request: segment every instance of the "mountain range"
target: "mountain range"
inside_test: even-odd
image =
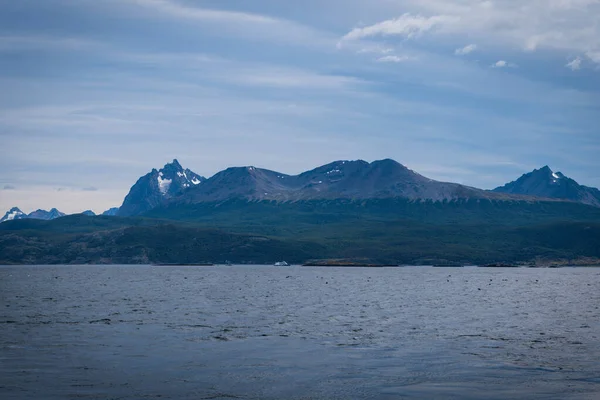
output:
[[[554,172],[547,166],[525,174],[515,181],[490,191],[453,183],[435,181],[419,174],[391,159],[380,160],[369,163],[361,160],[353,161],[336,161],[297,175],[291,175],[251,166],[227,168],[208,179],[186,168],[175,159],[160,169],[155,169],[140,178],[132,187],[120,207],[111,208],[100,215],[111,216],[139,216],[157,208],[178,204],[189,204],[241,199],[256,201],[292,202],[314,200],[350,199],[355,200],[394,198],[401,198],[413,201],[452,201],[473,199],[506,201],[515,200],[530,201],[542,199],[574,202],[600,207],[600,189],[580,185],[560,172]],[[15,206],[6,213],[0,222],[15,219],[31,218],[49,220],[66,215],[55,209],[35,211],[27,215]],[[87,210],[84,214],[91,215],[93,211]]]
[[[229,168],[206,179],[174,161],[141,177],[133,186],[120,207],[95,217],[91,211],[55,219],[57,212],[31,213],[38,217],[47,217],[47,221],[30,218],[16,208],[10,209],[0,225],[0,263],[152,263],[237,262],[241,263],[286,261],[301,262],[317,259],[358,260],[362,262],[424,264],[452,262],[464,263],[561,261],[571,263],[575,260],[600,260],[600,207],[596,189],[583,186],[562,174],[545,167],[524,175],[515,181],[493,190],[484,190],[454,183],[436,181],[423,176],[392,160],[387,159],[369,163],[364,161],[337,161],[297,175],[290,175],[251,166]]]
[[[141,178],[132,188],[118,214],[123,217],[140,215],[160,206],[214,202],[236,199],[255,201],[293,202],[315,200],[349,199],[354,200],[401,198],[413,201],[428,201],[439,202],[464,200],[533,201],[541,199],[559,201],[571,201],[600,207],[600,190],[583,186],[560,173],[553,173],[548,166],[524,175],[516,181],[490,191],[453,183],[435,181],[419,174],[390,158],[369,163],[364,161],[337,161],[297,175],[291,175],[251,166],[229,168],[216,174],[207,180],[196,174],[198,184],[192,184],[181,176],[183,170],[177,160]],[[161,174],[172,183],[168,191],[160,189]],[[194,173],[186,169],[188,176]]]
[[[39,209],[28,214],[26,214],[17,207],[13,207],[0,219],[0,223],[12,220],[29,219],[50,220],[62,217],[66,215],[55,208],[53,208],[49,211]]]
[[[50,211],[39,209],[28,214],[27,214],[22,211],[17,207],[13,207],[8,211],[5,214],[0,220],[0,223],[7,221],[25,219],[52,220],[65,216],[66,214],[53,207]],[[106,216],[113,216],[117,214],[118,208],[112,208],[100,214]],[[88,216],[95,216],[96,214],[92,210],[87,210],[81,213]]]

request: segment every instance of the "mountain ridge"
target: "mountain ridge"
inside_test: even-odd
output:
[[[561,173],[552,171],[548,165],[524,174],[516,180],[491,190],[486,190],[456,183],[437,181],[421,175],[390,158],[370,162],[359,160],[338,160],[295,175],[290,175],[272,170],[251,166],[226,168],[207,179],[182,166],[176,159],[159,169],[154,168],[136,181],[123,201],[122,206],[109,209],[101,214],[112,216],[131,216],[142,215],[156,208],[170,204],[183,204],[224,201],[234,199],[244,199],[250,201],[266,201],[287,202],[317,200],[350,199],[357,200],[393,198],[402,198],[414,201],[452,201],[470,199],[508,201],[570,201],[600,207],[600,190],[582,185]],[[55,209],[34,211],[28,215],[14,206],[0,221],[24,218],[52,219],[66,215]]]
[[[233,198],[242,198],[255,201],[269,200],[274,201],[295,201],[319,199],[362,199],[399,197],[414,200],[446,201],[472,198],[496,200],[522,199],[522,196],[489,191],[455,183],[437,181],[423,176],[390,159],[372,161],[371,163],[362,160],[350,161],[344,160],[336,161],[296,175],[289,175],[275,171],[250,166],[246,167],[232,167],[218,173],[204,181],[202,185],[193,188],[174,199],[174,203],[185,203],[223,201]]]
[[[13,207],[8,211],[6,212],[4,216],[0,219],[0,223],[13,220],[26,219],[51,220],[65,216],[66,214],[61,212],[55,208],[53,208],[49,211],[41,209],[36,210],[28,214],[26,214],[17,207]]]

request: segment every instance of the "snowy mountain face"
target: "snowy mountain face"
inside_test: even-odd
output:
[[[27,215],[21,211],[18,207],[14,207],[5,213],[5,215],[0,219],[0,223],[7,221],[27,218]]]
[[[123,216],[132,216],[137,215],[154,208],[168,200],[181,194],[192,188],[202,184],[206,179],[190,170],[182,167],[176,159],[172,163],[167,164],[160,170],[153,169],[151,172],[140,178],[132,188],[119,209],[116,215]]]
[[[82,214],[88,216],[96,216],[96,214],[91,210],[85,210],[87,211],[83,211]]]
[[[565,176],[562,173],[553,171],[547,166],[523,175],[517,180],[495,189],[493,192],[523,195],[567,200],[600,207],[600,191],[597,189],[580,185],[574,180]]]

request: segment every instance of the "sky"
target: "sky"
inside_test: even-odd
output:
[[[177,158],[184,167],[208,177],[227,167],[252,165],[294,174],[337,160],[392,158],[429,178],[491,189],[518,178],[522,174],[546,165],[586,185],[600,188],[600,0],[305,0],[301,1],[265,0],[0,0],[0,214],[16,205],[26,212],[55,207],[68,214],[90,209],[99,212],[120,204],[138,177]]]

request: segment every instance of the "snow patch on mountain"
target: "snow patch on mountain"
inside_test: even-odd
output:
[[[171,185],[172,181],[172,179],[164,179],[162,178],[163,174],[162,171],[157,178],[160,192],[163,194],[161,195],[166,195]]]
[[[18,214],[19,216],[19,212],[18,211],[13,211],[8,214],[7,213],[6,220],[13,220]]]

